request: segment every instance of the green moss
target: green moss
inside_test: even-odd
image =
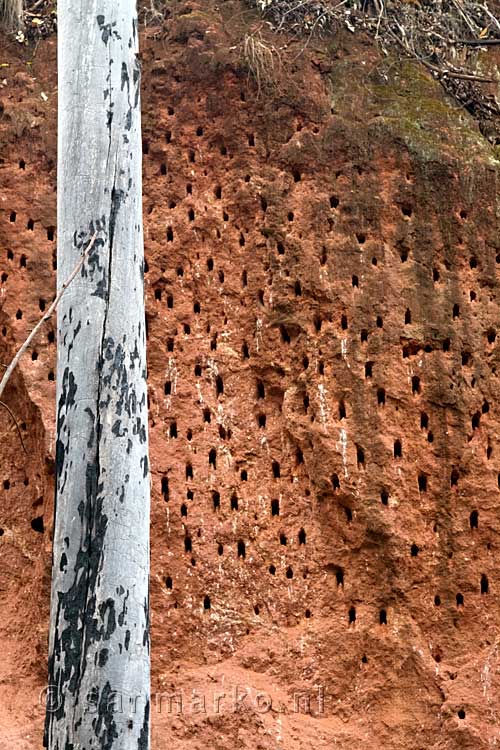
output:
[[[331,76],[333,109],[339,116],[362,120],[369,132],[385,132],[393,138],[403,142],[411,153],[426,161],[441,158],[445,155],[465,161],[481,160],[494,165],[498,165],[498,149],[494,149],[482,135],[474,119],[447,96],[440,85],[421,64],[411,61],[390,60],[370,70],[350,58],[335,65]]]
[[[201,21],[208,23],[211,21],[211,17],[209,13],[197,9],[191,11],[187,13],[180,14],[177,18],[178,20]]]

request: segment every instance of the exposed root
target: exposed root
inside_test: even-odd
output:
[[[243,60],[250,74],[256,82],[258,94],[260,94],[262,87],[276,83],[281,66],[281,62],[279,52],[273,45],[269,45],[263,38],[259,31],[250,34],[246,34],[243,40],[242,47]]]
[[[138,9],[140,21],[146,26],[159,26],[171,13],[167,6],[166,0],[148,0],[148,2],[140,3]]]

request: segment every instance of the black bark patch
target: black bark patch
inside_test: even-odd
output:
[[[80,503],[79,510],[82,527],[82,535],[73,571],[74,578],[70,587],[64,592],[58,592],[58,603],[54,626],[55,630],[53,651],[49,658],[49,684],[60,686],[59,704],[55,710],[46,714],[47,732],[52,722],[60,722],[66,714],[65,703],[67,697],[72,696],[78,702],[81,681],[87,664],[90,645],[106,636],[116,628],[113,599],[101,605],[101,623],[94,616],[96,605],[96,583],[101,563],[107,524],[107,517],[102,510],[103,499],[97,495],[102,488],[98,483],[99,475],[98,463],[88,463],[86,469],[85,500]],[[102,616],[106,616],[106,625],[102,621]]]
[[[150,615],[149,592],[148,595],[144,602],[145,627],[143,635],[143,645],[147,647],[149,654],[150,632]]]
[[[56,459],[55,457],[56,476],[59,478],[62,472],[62,468],[64,463],[64,459],[66,451],[64,444],[59,438],[56,442]]]
[[[98,716],[95,726],[95,734],[99,741],[99,748],[102,750],[112,750],[114,740],[118,738],[118,734],[113,713],[114,699],[115,691],[112,690],[108,681],[103,688],[97,708]]]
[[[139,59],[136,55],[134,66],[133,75],[133,82],[136,86],[139,83],[141,75],[141,68]]]
[[[74,345],[75,340],[80,331],[82,326],[81,321],[79,321],[77,325],[73,331],[73,336],[71,341],[68,346],[67,351],[67,358],[69,361],[69,357]],[[70,311],[70,323],[71,321],[72,316],[71,313],[71,309]],[[65,338],[66,340],[66,335]]]
[[[148,750],[149,744],[149,724],[150,706],[150,702],[148,698],[145,706],[144,713],[143,723],[140,736],[138,740],[138,750]]]
[[[105,648],[100,651],[98,657],[98,666],[103,668],[106,664],[108,660],[109,656],[109,649]]]
[[[134,101],[134,109],[137,109],[139,104],[140,98],[140,83],[142,75],[140,60],[136,57],[135,64],[134,62],[133,80],[135,88]]]
[[[103,628],[101,632],[102,638],[105,640],[109,640],[111,636],[116,630],[116,626],[115,603],[113,599],[109,598],[99,606],[99,613],[101,621],[106,623],[105,629]]]
[[[67,453],[67,442],[69,439],[69,433],[64,434],[66,431],[64,426],[68,409],[75,406],[75,398],[77,390],[77,385],[74,376],[69,367],[66,367],[63,374],[61,386],[61,393],[58,404],[57,417],[57,428],[56,455],[56,485],[59,492],[64,487],[65,481],[61,481],[65,457]],[[65,435],[66,442],[62,439]]]
[[[105,268],[101,262],[101,253],[98,251],[105,245],[105,241],[102,237],[98,237],[95,241],[87,260],[87,266],[83,265],[81,274],[83,278],[89,277],[92,282],[96,278],[96,289],[92,292],[92,296],[96,296],[106,300],[107,298],[107,282]],[[98,220],[96,223],[101,224]]]
[[[125,616],[127,612],[127,601],[129,597],[129,591],[127,590],[126,594],[123,601],[123,605],[121,613],[118,616],[118,623],[121,627],[124,625],[125,621]],[[122,586],[120,586],[120,594],[124,594],[124,590]],[[128,630],[127,633],[129,632]]]
[[[121,37],[115,29],[116,22],[106,24],[104,15],[101,14],[96,16],[97,23],[101,32],[101,38],[104,44],[107,45],[111,37],[117,39],[121,39]]]
[[[96,497],[97,493],[97,486],[99,474],[98,467],[95,463],[88,463],[86,469],[86,493],[88,509],[90,510],[92,505],[92,500]]]
[[[90,407],[86,407],[84,411],[88,415],[91,420],[91,429],[87,443],[87,447],[90,449],[93,446],[95,438],[95,415]]]
[[[129,92],[130,88],[130,82],[128,70],[126,62],[122,62],[121,71],[121,88],[122,92],[125,86],[127,87],[127,91]]]
[[[112,433],[117,437],[122,437],[129,431],[125,427],[122,433],[121,429],[121,421],[122,420],[118,419],[114,422],[112,429]]]
[[[111,194],[111,206],[109,224],[109,243],[111,250],[113,246],[114,237],[118,212],[125,198],[123,190],[117,189],[113,186]]]
[[[107,117],[106,126],[108,130],[111,130],[113,118],[113,113],[112,109],[114,105],[113,103],[110,103],[110,107],[107,111]]]
[[[135,423],[133,429],[133,434],[139,436],[139,440],[141,444],[146,443],[147,439],[147,435],[146,428],[142,421],[140,417],[136,417]]]

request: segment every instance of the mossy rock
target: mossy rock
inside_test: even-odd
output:
[[[396,140],[404,143],[410,153],[424,161],[442,160],[443,154],[466,163],[479,160],[491,165],[498,166],[499,149],[492,146],[481,133],[475,120],[445,93],[441,86],[421,64],[408,60],[389,59],[377,65],[371,70],[350,58],[335,62],[330,75],[332,90],[332,109],[341,117],[364,123],[369,133],[376,135],[386,133]]]

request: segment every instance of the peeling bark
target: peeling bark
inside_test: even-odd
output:
[[[46,715],[45,746],[52,750],[102,749],[145,750],[149,747],[149,493],[141,181],[140,73],[135,2],[128,0],[91,2],[60,0],[58,7],[59,54],[58,233],[58,287],[62,284],[96,231],[98,236],[78,276],[60,302],[58,317],[56,496],[49,659],[50,699]]]

